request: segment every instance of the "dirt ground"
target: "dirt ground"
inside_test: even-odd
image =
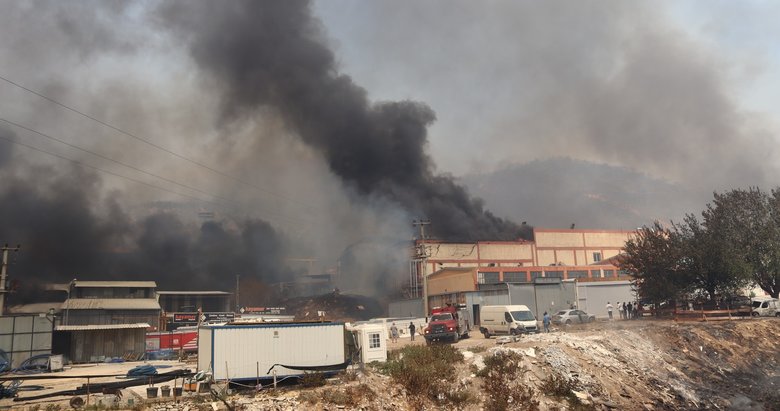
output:
[[[596,407],[626,410],[689,409],[780,410],[780,318],[757,319],[745,318],[728,321],[706,322],[679,322],[651,319],[602,321],[589,324],[553,327],[551,332],[524,336],[516,342],[500,344],[496,336],[486,340],[481,334],[472,332],[471,337],[454,344],[462,351],[474,350],[475,354],[467,356],[466,362],[479,364],[484,356],[495,350],[512,350],[522,354],[531,374],[527,376],[529,384],[539,384],[552,370],[577,383],[581,396]],[[391,349],[409,344],[425,344],[424,339],[411,342],[408,338],[387,346]],[[542,408],[555,409],[561,404],[542,400]],[[469,371],[464,371],[462,377],[469,378]]]
[[[705,322],[677,322],[651,319],[602,321],[590,324],[553,327],[552,332],[523,336],[518,341],[503,344],[495,337],[487,339],[477,332],[455,344],[465,355],[464,364],[458,365],[458,384],[480,391],[481,381],[472,371],[484,366],[483,358],[498,350],[512,350],[522,355],[524,365],[529,371],[523,378],[523,383],[534,388],[541,410],[573,409],[568,403],[548,396],[539,389],[541,382],[553,372],[575,383],[577,397],[581,399],[585,409],[606,410],[680,410],[702,409],[725,410],[780,410],[780,318],[757,319],[746,318],[729,321]],[[375,373],[366,373],[360,380],[376,388],[371,401],[361,404],[362,409],[412,409],[401,388],[392,384],[389,378]],[[424,338],[417,337],[414,343],[407,338],[388,344],[390,351],[411,344],[425,344]],[[288,402],[276,400],[274,409],[297,409],[295,394],[290,394]],[[331,404],[305,405],[309,409],[338,409]],[[483,403],[465,409],[483,409]]]
[[[541,382],[554,372],[573,383],[585,409],[606,410],[682,410],[699,409],[728,410],[780,410],[780,318],[755,319],[747,318],[731,321],[705,322],[680,322],[653,320],[601,321],[595,323],[552,328],[553,332],[524,336],[515,342],[503,343],[495,337],[487,339],[477,332],[455,344],[464,355],[464,362],[456,365],[458,386],[480,393],[482,382],[474,371],[484,366],[484,358],[500,350],[511,350],[521,354],[523,365],[529,370],[519,382],[533,389],[541,410],[575,409],[569,404],[540,391]],[[310,410],[364,409],[369,410],[417,410],[403,388],[393,383],[389,377],[369,369],[357,372],[357,379],[351,381],[331,380],[328,386],[317,388],[287,387],[278,390],[244,391],[227,399],[236,409]],[[371,387],[373,391],[356,406],[348,407],[325,401],[313,404],[302,401],[302,394],[319,395],[328,390],[344,390],[361,384]],[[226,409],[223,403],[207,397],[174,402],[145,404],[150,410],[174,410]],[[387,345],[390,351],[411,344],[426,344],[419,335],[413,343],[408,337]],[[484,409],[485,395],[480,403],[462,407],[475,410]],[[424,409],[437,409],[432,404]]]

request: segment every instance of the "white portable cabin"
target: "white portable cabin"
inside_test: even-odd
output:
[[[356,338],[360,350],[362,363],[367,364],[373,362],[385,362],[387,359],[387,349],[386,328],[381,324],[360,324],[354,326],[352,329]]]
[[[234,380],[267,379],[274,377],[273,368],[277,376],[301,375],[308,371],[315,371],[317,367],[333,370],[346,367],[345,341],[345,328],[343,323],[266,323],[260,324],[209,326],[199,328],[198,363],[198,371],[211,371],[215,380]],[[297,369],[284,367],[283,365],[299,368]]]
[[[422,333],[427,324],[427,318],[423,317],[397,317],[393,318],[375,318],[365,321],[354,322],[355,325],[368,324],[381,324],[384,328],[384,339],[390,339],[390,328],[394,322],[399,331],[399,338],[405,338],[410,337],[409,332],[409,322],[414,323],[416,328],[415,333],[422,337]]]

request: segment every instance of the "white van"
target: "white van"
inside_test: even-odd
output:
[[[761,297],[757,298],[752,298],[752,316],[780,316],[780,301],[777,299],[769,297]]]
[[[483,306],[480,310],[480,330],[487,339],[492,335],[516,335],[526,333],[534,333],[539,331],[537,321],[534,315],[528,307],[524,305],[498,305],[494,306]]]

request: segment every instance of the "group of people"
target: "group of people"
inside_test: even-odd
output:
[[[631,302],[617,302],[616,304],[619,314],[621,320],[638,318],[641,308],[638,302],[635,304]],[[613,312],[614,306],[608,301],[606,306],[608,314],[610,320],[613,319]]]
[[[394,321],[390,328],[390,337],[392,343],[397,343],[399,336],[399,330]],[[415,341],[415,336],[416,326],[411,321],[408,327],[411,341]]]

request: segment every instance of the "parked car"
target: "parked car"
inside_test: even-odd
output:
[[[757,317],[758,316],[776,316],[780,317],[780,300],[774,298],[766,297],[759,297],[753,298],[752,307],[752,315]]]
[[[596,319],[595,315],[591,315],[581,310],[575,309],[568,310],[563,310],[556,313],[552,318],[552,322],[555,324],[560,324],[587,323],[595,321]]]

